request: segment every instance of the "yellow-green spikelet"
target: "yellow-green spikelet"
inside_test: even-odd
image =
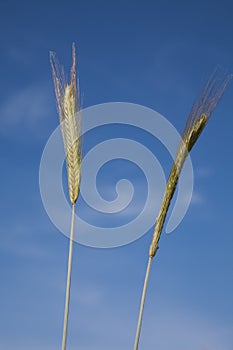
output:
[[[81,173],[81,150],[79,128],[77,124],[76,115],[77,111],[76,96],[76,92],[71,83],[65,89],[63,105],[64,117],[62,124],[63,136],[66,155],[66,163],[68,179],[68,184],[70,200],[73,205],[78,198],[80,185]]]

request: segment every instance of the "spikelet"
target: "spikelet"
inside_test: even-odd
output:
[[[70,76],[70,83],[68,84],[66,80],[63,67],[60,66],[54,52],[50,52],[50,59],[56,96],[59,115],[66,157],[66,164],[68,180],[69,195],[71,203],[74,204],[77,200],[79,194],[81,175],[81,161],[82,159],[80,131],[81,127],[81,121],[80,102],[79,85],[77,88],[76,69],[76,59],[75,46],[73,43],[72,50],[72,64]]]
[[[169,206],[177,185],[178,180],[184,163],[187,156],[196,142],[206,125],[213,111],[218,104],[226,88],[232,77],[231,75],[226,75],[217,69],[215,69],[203,90],[200,98],[195,101],[191,109],[184,131],[182,135],[182,139],[178,147],[177,154],[170,173],[161,205],[159,213],[157,218],[149,253],[150,257],[154,257],[158,248],[158,244],[164,223]]]

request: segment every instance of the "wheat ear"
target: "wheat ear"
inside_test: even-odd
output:
[[[140,336],[145,299],[151,267],[152,261],[158,249],[158,245],[165,220],[169,207],[171,201],[175,191],[179,177],[183,167],[186,158],[202,132],[215,107],[217,106],[232,76],[224,74],[217,69],[215,69],[201,94],[200,98],[195,101],[191,109],[177,152],[166,186],[156,223],[149,251],[149,258],[146,273],[143,289],[137,327],[134,346],[134,350],[138,349],[139,340]]]
[[[60,66],[56,57],[55,53],[51,52],[50,55],[50,59],[55,90],[63,140],[66,157],[66,165],[68,181],[69,196],[72,207],[72,211],[70,237],[67,277],[65,306],[62,343],[62,350],[66,350],[69,309],[71,280],[72,264],[73,250],[74,230],[75,208],[75,204],[78,198],[80,186],[81,174],[81,162],[82,158],[81,145],[81,138],[80,134],[81,126],[80,101],[79,87],[77,87],[76,68],[76,59],[75,46],[73,43],[72,50],[72,64],[70,76],[70,81],[69,85],[66,81],[63,67]]]

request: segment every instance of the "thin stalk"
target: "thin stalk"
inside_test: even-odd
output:
[[[63,331],[62,346],[62,350],[66,350],[67,336],[68,319],[69,313],[70,293],[71,280],[72,264],[73,250],[74,230],[75,209],[75,204],[76,203],[72,204],[72,214],[71,221],[70,240],[69,248],[68,267],[67,274],[66,293],[65,305],[64,318]]]
[[[137,350],[138,348],[139,341],[141,330],[142,320],[144,308],[145,301],[147,289],[149,278],[151,267],[153,257],[149,256],[149,258],[146,272],[143,289],[141,300],[140,309],[138,319],[136,335],[135,337],[134,350]]]

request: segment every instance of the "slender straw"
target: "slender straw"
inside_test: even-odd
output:
[[[73,250],[74,230],[75,208],[75,204],[76,203],[72,204],[72,214],[71,221],[70,240],[69,248],[68,267],[67,274],[66,293],[65,305],[64,318],[63,331],[62,346],[62,350],[66,350],[67,337],[68,319],[69,310],[70,296],[71,279],[72,265]]]
[[[145,278],[144,283],[142,295],[141,300],[139,315],[138,320],[136,335],[135,340],[134,346],[134,350],[137,350],[138,348],[139,341],[141,330],[142,320],[144,308],[144,306],[146,295],[149,278],[151,266],[152,261],[153,257],[150,256],[148,262]]]

